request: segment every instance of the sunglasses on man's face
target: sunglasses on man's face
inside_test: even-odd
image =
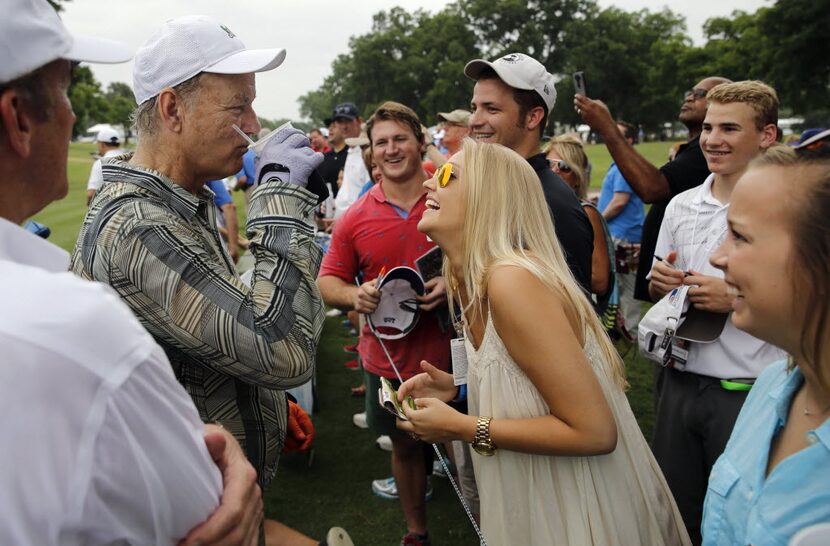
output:
[[[437,170],[435,176],[437,180],[440,187],[443,188],[447,186],[447,185],[454,176],[457,176],[453,169],[452,163],[445,163]]]
[[[553,170],[566,173],[570,173],[572,170],[570,166],[566,162],[562,160],[551,160],[551,166]]]
[[[688,90],[684,92],[684,100],[688,100],[691,96],[696,100],[702,99],[706,97],[709,90],[696,88],[694,89]]]

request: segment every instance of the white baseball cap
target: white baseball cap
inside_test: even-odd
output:
[[[4,17],[0,17],[0,83],[7,83],[23,76],[57,59],[66,59],[71,61],[105,63],[119,63],[128,61],[132,56],[131,50],[121,42],[72,34],[68,32],[52,7],[44,0],[5,0],[3,4]]]
[[[489,67],[494,70],[500,79],[508,86],[519,89],[536,91],[542,98],[549,113],[553,110],[556,98],[556,93],[554,76],[548,72],[540,62],[522,53],[510,53],[492,62],[481,59],[471,60],[464,68],[465,75],[474,80],[478,80],[483,70]]]
[[[437,115],[437,119],[442,122],[446,122],[464,127],[468,127],[471,114],[469,111],[462,109],[457,109],[450,112],[439,112]]]
[[[198,15],[180,17],[167,22],[142,45],[136,53],[133,74],[133,86],[136,102],[140,104],[158,95],[163,89],[175,86],[203,72],[222,74],[244,74],[270,70],[279,66],[285,59],[286,52],[283,48],[266,49],[246,49],[244,44],[229,28],[213,18]]]
[[[367,321],[370,328],[380,339],[400,339],[413,330],[418,322],[420,312],[416,296],[425,294],[425,285],[420,273],[410,267],[400,266],[392,269],[377,280],[377,289],[382,293],[377,308],[371,314],[367,315]]]
[[[99,131],[96,137],[96,141],[113,145],[118,145],[120,142],[120,138],[117,132],[113,128],[109,128],[105,127]]]

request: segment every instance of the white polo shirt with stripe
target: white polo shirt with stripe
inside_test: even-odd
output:
[[[675,196],[667,206],[655,249],[655,255],[665,258],[673,250],[679,254],[674,266],[685,271],[694,270],[704,275],[723,278],[723,272],[709,264],[709,258],[723,241],[727,234],[728,226],[726,221],[729,204],[723,204],[714,197],[712,190],[715,174],[710,174],[701,186],[686,191]],[[736,328],[729,318],[719,338],[711,343],[691,343],[685,371],[722,379],[755,378],[766,366],[787,357],[784,351]]]

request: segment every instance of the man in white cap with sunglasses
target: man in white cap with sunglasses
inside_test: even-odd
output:
[[[132,83],[138,107],[133,115],[139,143],[134,154],[111,159],[102,168],[104,183],[85,218],[72,258],[72,268],[80,276],[110,284],[166,352],[176,376],[193,399],[203,421],[220,423],[239,440],[263,487],[273,479],[282,447],[307,450],[315,435],[309,418],[296,404],[287,402],[285,390],[311,380],[324,314],[315,280],[323,252],[313,241],[312,213],[325,194],[321,177],[312,175],[324,157],[311,149],[304,132],[283,128],[259,143],[254,185],[248,212],[247,233],[255,263],[250,287],[241,281],[217,233],[212,194],[204,183],[239,172],[250,141],[244,135],[256,135],[261,128],[251,104],[256,96],[255,73],[276,69],[287,57],[284,49],[248,49],[227,25],[207,16],[185,16],[165,22],[136,52]],[[268,535],[277,523],[265,522]]]
[[[122,43],[70,35],[46,0],[10,0],[0,21],[0,267],[2,312],[0,316],[0,396],[3,408],[0,424],[4,447],[0,452],[0,544],[64,545],[118,543],[141,544],[172,544],[187,536],[187,543],[257,544],[262,517],[262,500],[252,469],[234,438],[217,426],[204,426],[190,398],[176,380],[164,353],[110,289],[98,283],[85,282],[68,272],[69,254],[23,230],[17,225],[67,193],[67,149],[75,117],[67,96],[73,63],[83,61],[113,63],[127,61],[132,54]]]

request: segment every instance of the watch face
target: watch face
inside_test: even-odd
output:
[[[491,456],[495,454],[495,448],[492,444],[484,443],[473,443],[472,448],[479,454],[483,456]]]

